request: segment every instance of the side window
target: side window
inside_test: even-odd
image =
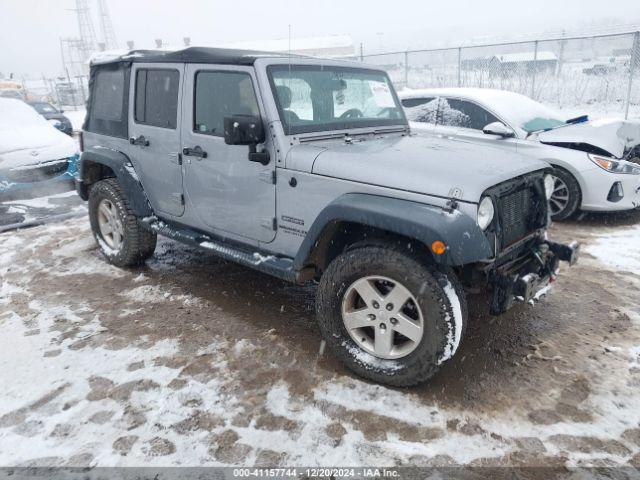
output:
[[[177,125],[177,112],[179,85],[179,72],[175,70],[147,69],[139,69],[136,74],[135,106],[134,115],[136,123],[165,128],[175,129]]]
[[[415,122],[435,124],[436,122],[438,107],[438,99],[433,97],[424,97],[422,98],[408,98],[401,101],[405,111],[407,119]]]
[[[233,115],[259,115],[259,110],[257,100],[250,75],[246,73],[234,72],[201,71],[196,74],[195,85],[195,101],[193,130],[198,133],[216,136],[224,136],[224,118]]]
[[[108,67],[101,67],[92,72],[92,80],[91,95],[86,122],[85,129],[95,133],[126,138],[128,133],[127,118],[126,114],[127,110],[128,88],[127,88],[129,73],[128,69]]]
[[[460,127],[478,130],[482,130],[488,124],[498,121],[496,117],[481,107],[471,102],[457,99],[447,99],[443,101],[443,106],[440,120],[443,125]]]

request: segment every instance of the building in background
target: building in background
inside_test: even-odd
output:
[[[332,36],[310,37],[295,37],[288,39],[263,40],[235,42],[227,43],[215,46],[227,48],[267,51],[271,52],[286,53],[290,52],[293,54],[329,58],[347,58],[351,57],[356,58],[356,50],[352,39],[350,35],[330,35]]]

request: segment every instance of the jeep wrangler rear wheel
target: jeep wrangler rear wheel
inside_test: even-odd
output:
[[[109,262],[120,267],[139,265],[152,255],[155,249],[157,238],[156,234],[143,228],[139,223],[137,218],[130,208],[119,184],[116,179],[110,178],[98,182],[92,186],[89,197],[89,214],[92,231],[100,249]]]
[[[318,289],[316,306],[318,322],[324,338],[331,350],[352,370],[359,375],[377,382],[395,386],[410,386],[426,381],[436,373],[442,363],[452,357],[461,341],[466,325],[467,314],[465,296],[459,283],[453,272],[437,268],[410,252],[389,244],[388,246],[365,246],[348,251],[334,260],[324,272]]]

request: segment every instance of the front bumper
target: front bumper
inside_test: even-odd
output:
[[[622,174],[618,174],[607,172],[597,167],[580,173],[582,180],[582,200],[581,209],[587,211],[620,211],[640,208],[640,175]],[[610,195],[614,185],[622,190],[623,195],[622,197]]]
[[[516,261],[503,268],[498,268],[491,272],[489,279],[493,292],[490,308],[491,315],[500,315],[519,303],[534,303],[549,290],[549,285],[555,280],[560,260],[573,265],[577,262],[581,246],[576,242],[567,245],[545,240],[533,247]]]
[[[12,198],[21,198],[24,196],[34,196],[51,192],[57,192],[60,190],[67,190],[72,186],[77,169],[78,154],[67,158],[67,162],[64,170],[60,171],[55,170],[46,174],[40,176],[35,173],[31,178],[28,174],[30,170],[25,170],[25,178],[16,178],[14,174],[0,172],[0,199],[4,200]]]

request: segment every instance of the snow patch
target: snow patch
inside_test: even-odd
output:
[[[463,325],[463,318],[460,300],[454,288],[447,279],[447,283],[444,287],[443,290],[449,300],[453,315],[453,324],[451,318],[448,314],[445,320],[449,327],[449,330],[447,334],[447,343],[443,355],[438,361],[438,365],[439,365],[453,357],[459,346],[461,338]]]
[[[596,258],[608,267],[634,273],[640,272],[640,224],[625,228],[621,227],[615,231],[611,231],[604,233],[598,235],[596,241],[586,246],[585,251]]]

